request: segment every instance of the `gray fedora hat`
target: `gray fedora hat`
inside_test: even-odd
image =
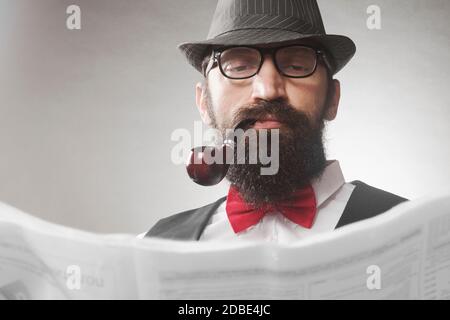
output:
[[[223,46],[246,45],[252,46],[281,44],[285,42],[293,42],[306,39],[326,51],[331,61],[334,74],[343,68],[355,54],[356,48],[354,42],[346,36],[326,34],[319,8],[316,0],[219,0],[212,21],[207,40],[180,44],[179,49],[183,52],[190,64],[194,66],[198,71],[202,72],[202,62],[212,49]]]

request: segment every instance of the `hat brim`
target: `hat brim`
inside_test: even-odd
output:
[[[356,51],[356,47],[354,43],[350,38],[340,35],[306,35],[291,31],[275,29],[242,29],[228,32],[211,39],[199,42],[183,43],[178,46],[186,57],[189,63],[193,66],[200,72],[202,72],[202,61],[212,48],[223,46],[244,45],[279,45],[288,42],[294,42],[302,40],[307,40],[313,44],[319,46],[326,51],[332,58],[334,67],[332,71],[334,75],[343,68],[350,60],[354,55]]]

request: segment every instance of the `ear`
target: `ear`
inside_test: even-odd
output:
[[[209,125],[211,124],[211,120],[208,113],[207,99],[206,94],[206,89],[204,84],[200,82],[196,84],[196,104],[200,114],[201,118],[204,123],[204,124]]]
[[[325,120],[330,121],[334,120],[336,117],[340,100],[341,93],[340,84],[339,80],[333,79],[332,84],[334,87],[334,91],[333,95],[330,100],[330,103],[327,110],[325,114]]]

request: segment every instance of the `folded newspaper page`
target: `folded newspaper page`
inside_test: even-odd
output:
[[[4,204],[0,204],[0,299],[7,299],[450,299],[450,195],[406,202],[377,217],[349,225],[329,233],[319,235],[287,245],[246,242],[231,244],[216,242],[183,242],[153,239],[139,239],[132,235],[98,235],[46,222]]]

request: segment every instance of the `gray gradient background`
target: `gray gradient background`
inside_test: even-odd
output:
[[[190,183],[183,166],[174,166],[170,160],[170,152],[175,143],[170,140],[171,132],[178,127],[193,130],[193,122],[199,118],[195,105],[194,85],[201,77],[184,60],[175,47],[179,42],[204,39],[216,4],[210,0],[153,0],[149,1],[97,0],[0,0],[0,200],[50,221],[97,232],[143,232],[160,218],[179,211],[205,204],[226,193],[226,183],[208,189]],[[327,32],[348,35],[357,43],[357,54],[350,64],[336,76],[342,83],[342,100],[337,120],[327,126],[328,157],[339,159],[347,181],[359,179],[373,185],[413,199],[422,196],[450,190],[450,156],[448,140],[450,133],[450,61],[450,0],[383,0],[375,1],[347,0],[320,1],[320,5]],[[82,31],[70,31],[65,28],[66,7],[71,4],[80,4],[82,12]],[[366,7],[375,3],[382,8],[382,30],[372,32],[366,28]]]

